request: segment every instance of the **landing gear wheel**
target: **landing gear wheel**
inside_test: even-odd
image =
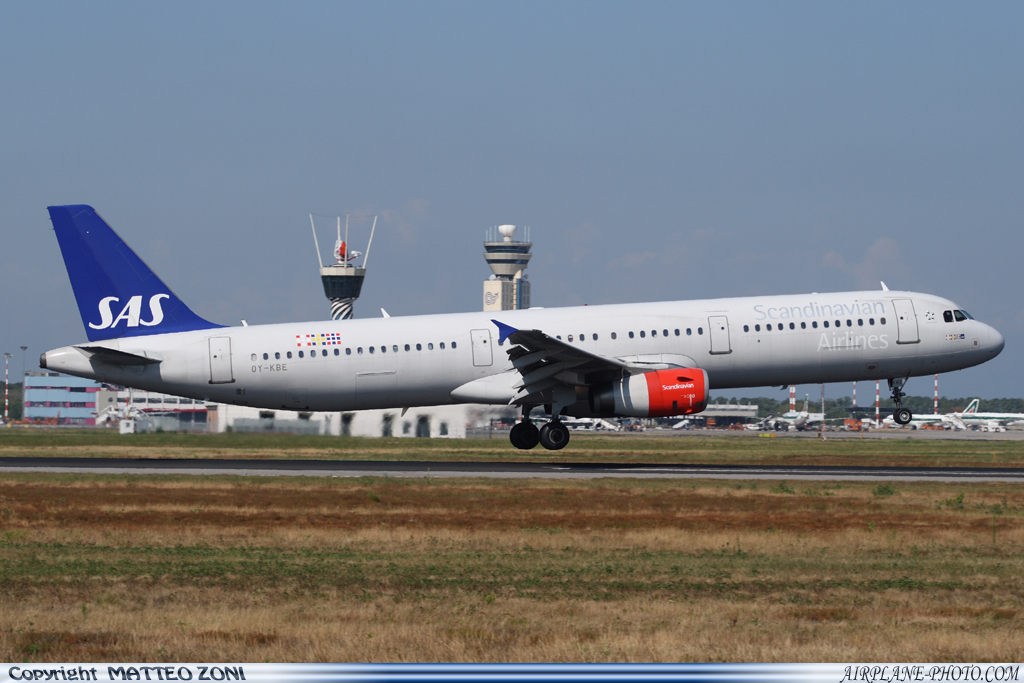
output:
[[[510,432],[510,442],[518,449],[525,450],[529,450],[535,447],[538,443],[540,438],[538,429],[532,422],[525,421],[517,423],[513,426]]]
[[[559,450],[563,448],[568,444],[570,436],[569,431],[560,421],[551,421],[542,426],[539,431],[539,439],[541,444],[548,450]]]
[[[912,413],[909,409],[900,407],[895,410],[893,414],[893,418],[896,423],[902,425],[908,425],[912,420]]]

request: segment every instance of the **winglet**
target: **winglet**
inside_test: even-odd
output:
[[[493,319],[492,322],[498,327],[499,333],[499,344],[503,344],[506,339],[514,333],[519,331],[519,330]]]
[[[890,291],[889,289],[884,282],[885,281],[880,281],[882,291]]]

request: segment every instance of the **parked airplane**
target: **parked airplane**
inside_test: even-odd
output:
[[[45,352],[40,367],[111,383],[205,400],[275,409],[339,411],[473,402],[521,406],[525,418],[512,429],[511,440],[517,448],[563,448],[570,436],[560,417],[649,417],[693,414],[704,409],[711,389],[888,379],[898,421],[906,425],[913,415],[900,405],[907,378],[972,367],[996,357],[1005,344],[998,331],[969,317],[952,302],[929,294],[889,291],[773,296],[471,313],[226,327],[206,321],[186,306],[88,205],[48,207],[89,341]],[[537,406],[544,406],[552,418],[539,430],[526,418]]]
[[[1024,413],[979,412],[980,399],[973,399],[964,411],[951,413],[966,424],[973,426],[981,426],[983,430],[998,431],[1004,431],[1005,426],[1024,422]]]
[[[910,423],[906,423],[913,428],[918,428],[926,426],[933,427],[940,427],[944,429],[957,429],[961,430],[966,429],[966,425],[955,414],[941,414],[925,413],[913,415]],[[882,424],[890,427],[894,425],[906,426],[895,421],[892,414],[882,419]],[[869,423],[873,423],[874,420],[864,420]]]
[[[745,425],[746,429],[758,431],[777,431],[796,430],[800,431],[807,429],[810,425],[824,421],[824,413],[808,413],[809,397],[806,395],[802,411],[791,410],[781,415],[771,415],[757,422]]]

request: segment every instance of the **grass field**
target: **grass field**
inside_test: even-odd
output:
[[[505,434],[496,434],[494,439],[347,438],[277,434],[187,434],[163,433],[122,436],[111,430],[78,430],[0,429],[0,456],[124,457],[135,458],[300,458],[347,460],[458,460],[559,461],[720,464],[970,466],[1024,467],[1024,441],[915,439],[911,433],[895,439],[851,438],[820,440],[812,438],[756,438],[755,434],[734,436],[641,436],[574,433],[569,447],[555,453],[542,448],[521,452],[511,447]]]
[[[765,482],[637,480],[538,481],[116,476],[0,473],[0,658],[6,661],[881,661],[1014,661],[1024,646],[1024,489],[1014,484]],[[388,457],[439,457],[447,449],[468,457],[498,457],[498,450],[475,448],[480,442],[354,442],[341,449],[302,438],[249,443],[270,455],[278,445],[282,456],[357,457],[393,450]],[[124,440],[76,442],[77,436],[44,435],[46,442],[0,439],[0,455],[91,449],[88,454],[124,455]],[[250,455],[228,437],[212,443],[154,434],[152,440],[133,440],[126,448],[187,457],[209,457],[208,451]],[[689,438],[671,440],[713,462],[713,448],[731,462],[772,461],[769,439],[720,439],[709,445]],[[997,445],[996,457],[1012,458],[1014,444],[925,442],[918,457],[988,464]],[[614,443],[638,458],[679,458],[682,451],[660,451],[643,437]],[[894,461],[904,441],[867,441],[875,450],[843,455]],[[840,441],[810,442],[805,457],[823,458]],[[574,457],[601,457],[597,438]]]

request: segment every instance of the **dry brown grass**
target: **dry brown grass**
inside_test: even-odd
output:
[[[1024,490],[1012,484],[896,484],[896,493],[867,483],[607,481],[453,481],[90,476],[11,474],[0,476],[0,654],[7,661],[107,660],[120,661],[650,661],[1014,660],[1024,644],[1021,555],[1024,544]]]

